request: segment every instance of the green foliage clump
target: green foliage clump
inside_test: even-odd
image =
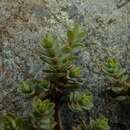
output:
[[[23,93],[27,96],[33,97],[36,96],[42,97],[42,98],[46,96],[49,91],[50,86],[50,82],[46,80],[41,80],[43,81],[37,80],[33,80],[29,81],[31,80],[25,80],[27,81],[22,81],[18,89],[19,91]]]
[[[109,85],[109,89],[113,92],[116,97],[117,100],[120,101],[127,100],[129,97],[129,90],[130,86],[129,77],[127,73],[126,74],[126,69],[122,68],[119,62],[119,61],[114,58],[110,58],[104,63],[103,67],[103,71],[105,74],[107,78],[111,84]]]
[[[33,87],[32,88],[32,84],[31,86],[29,81],[22,81],[20,86],[19,90],[25,94],[30,96],[33,95],[34,95],[35,91]]]
[[[94,121],[91,121],[91,125],[92,129],[97,130],[110,130],[110,127],[108,123],[108,119],[106,117],[102,116],[100,117]]]
[[[128,75],[126,73],[126,69],[123,69],[118,61],[114,58],[109,58],[104,64],[103,69],[104,73],[108,75],[110,78],[114,78],[115,80],[126,81],[128,79]]]
[[[90,123],[88,124],[86,124],[84,120],[81,122],[81,124],[76,127],[73,127],[73,130],[110,130],[110,125],[109,127],[108,119],[106,117],[102,116],[100,117],[95,120],[90,120]]]
[[[75,61],[78,59],[78,55],[76,53],[81,51],[82,48],[83,50],[83,46],[81,42],[84,37],[85,37],[85,33],[84,32],[79,25],[77,25],[75,26],[67,32],[67,41],[63,42],[64,41],[59,41],[55,36],[51,35],[46,35],[46,36],[41,42],[41,47],[38,52],[42,61],[47,64],[47,66],[46,70],[43,71],[46,72],[46,79],[50,81],[52,86],[50,91],[57,91],[61,90],[62,92],[65,87],[77,88],[76,87],[80,86],[80,85],[76,79],[77,78],[81,76],[81,68],[74,65]],[[62,91],[61,89],[62,87]]]
[[[93,106],[93,99],[92,94],[88,91],[81,92],[77,91],[73,92],[69,95],[68,105],[71,110],[77,111],[90,110]]]
[[[23,130],[23,122],[21,118],[14,116],[16,115],[10,114],[6,114],[8,115],[3,116],[1,120],[0,126],[0,130]]]
[[[38,129],[49,130],[53,130],[56,124],[56,123],[54,120],[55,109],[54,111],[55,104],[50,102],[48,99],[42,101],[41,99],[37,98],[35,98],[33,102],[33,106],[32,119],[32,123],[34,127]]]

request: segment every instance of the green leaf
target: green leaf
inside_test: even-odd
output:
[[[75,35],[73,31],[69,30],[67,33],[68,40],[71,45],[74,41]]]
[[[116,100],[121,102],[127,100],[127,96],[118,96],[117,95]]]
[[[116,93],[118,93],[122,92],[123,88],[124,87],[119,87],[121,86],[117,87],[112,87],[112,91]]]

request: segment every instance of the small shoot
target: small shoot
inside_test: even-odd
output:
[[[4,115],[1,120],[0,125],[0,129],[3,130],[23,130],[23,120],[20,118],[10,113],[5,115]]]
[[[74,91],[76,92],[72,92],[69,96],[68,103],[69,108],[74,111],[78,111],[89,110],[93,107],[93,98],[92,93],[91,93],[88,91],[81,92],[77,91]]]
[[[42,100],[38,98],[34,98],[33,103],[33,105],[32,110],[33,108],[32,117],[32,124],[34,127],[35,128],[45,130],[53,130],[56,124],[56,122],[54,120],[54,116],[55,112],[54,110],[55,104],[50,102],[48,99],[42,101]]]
[[[109,82],[110,83],[112,83],[109,86],[109,88],[114,94],[116,100],[120,101],[124,101],[128,99],[129,98],[129,94],[130,86],[129,77],[126,71],[126,69],[122,68],[122,67],[118,60],[114,58],[110,58],[104,63],[103,67],[103,71],[107,78]]]
[[[108,119],[106,117],[102,116],[100,117],[94,121],[91,121],[91,129],[94,130],[110,130],[110,125],[109,127]]]

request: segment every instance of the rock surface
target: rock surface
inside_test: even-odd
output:
[[[36,48],[39,46],[39,39],[47,33],[51,32],[55,34],[61,38],[64,38],[64,32],[66,31],[66,27],[72,26],[74,22],[78,22],[83,25],[88,35],[85,41],[86,49],[83,55],[83,60],[79,62],[84,65],[84,69],[86,82],[85,88],[87,86],[93,92],[95,99],[95,105],[93,109],[90,113],[91,118],[95,118],[102,114],[108,117],[113,130],[130,130],[130,117],[129,108],[123,108],[115,103],[111,105],[106,99],[103,92],[104,88],[104,78],[101,72],[101,68],[102,64],[107,57],[112,56],[117,57],[120,61],[123,67],[127,68],[129,74],[130,72],[130,4],[129,0],[0,0],[0,113],[7,112],[11,111],[19,115],[26,116],[30,110],[29,106],[30,102],[26,101],[25,97],[17,92],[17,87],[20,81],[31,77],[40,78],[42,74],[42,68],[43,66],[37,55],[35,53]],[[75,115],[70,114],[73,118]],[[66,124],[70,121],[65,121]],[[64,114],[66,116],[66,120],[69,118]]]

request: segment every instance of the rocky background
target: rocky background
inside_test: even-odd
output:
[[[92,119],[97,117],[100,115],[104,115],[108,117],[113,130],[130,130],[130,112],[129,110],[130,106],[121,106],[117,104],[113,104],[107,101],[104,93],[105,85],[104,78],[101,72],[102,64],[107,57],[112,56],[117,57],[120,61],[123,67],[127,68],[129,74],[130,72],[130,0],[0,0],[0,114],[7,112],[13,112],[19,115],[26,116],[30,109],[30,103],[21,94],[17,92],[17,88],[20,81],[31,77],[36,78],[40,78],[42,74],[42,63],[39,59],[35,52],[36,49],[39,45],[39,39],[47,33],[51,32],[61,38],[64,38],[64,33],[69,26],[73,25],[74,22],[77,22],[83,25],[87,33],[87,37],[84,43],[86,46],[86,51],[82,54],[83,58],[80,62],[84,67],[85,76],[86,82],[84,86],[89,88],[93,93],[95,101],[94,107],[90,113]],[[64,120],[65,125],[70,123],[76,115],[70,113],[69,118],[64,112],[65,122]],[[69,126],[65,129],[69,130]]]

